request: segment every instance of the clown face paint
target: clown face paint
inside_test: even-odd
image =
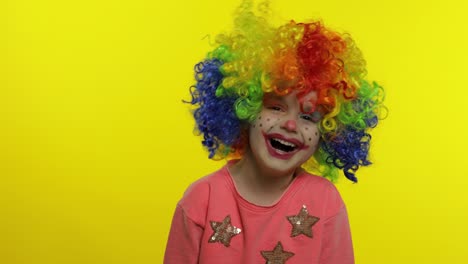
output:
[[[316,100],[316,93],[312,92],[298,99],[296,92],[283,96],[278,96],[274,94],[265,94],[262,110],[257,118],[250,126],[249,135],[250,150],[259,168],[263,168],[276,175],[281,175],[291,173],[299,167],[312,156],[317,149],[320,137],[318,126],[317,113],[306,113],[302,111],[311,108],[310,103]],[[305,106],[300,102],[307,102]]]

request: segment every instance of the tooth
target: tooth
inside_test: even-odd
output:
[[[295,148],[293,147],[296,147],[296,145],[292,143],[285,141],[281,139],[273,139],[281,143],[282,144]]]

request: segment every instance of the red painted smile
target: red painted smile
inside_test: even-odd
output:
[[[302,150],[307,149],[309,146],[296,139],[292,138],[287,138],[280,134],[275,133],[269,134],[262,132],[264,137],[267,148],[270,154],[271,155],[277,158],[285,160],[289,159],[293,156],[298,152]]]

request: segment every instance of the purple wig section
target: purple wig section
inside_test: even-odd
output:
[[[234,104],[237,98],[234,96],[216,96],[216,91],[223,78],[220,68],[223,64],[222,60],[214,59],[209,59],[195,65],[195,73],[196,85],[191,87],[192,100],[188,103],[197,106],[193,113],[197,126],[198,131],[203,135],[202,144],[209,150],[209,158],[213,158],[221,146],[227,147],[224,151],[229,151],[229,147],[235,144],[240,136],[241,124],[235,113]]]
[[[326,160],[327,162],[332,164],[336,167],[343,170],[345,177],[354,182],[358,182],[355,173],[358,170],[359,166],[366,166],[372,164],[368,159],[371,135],[362,130],[357,130],[348,126],[343,132],[327,140],[322,141],[321,146],[329,155]]]

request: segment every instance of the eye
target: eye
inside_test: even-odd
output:
[[[271,106],[266,106],[267,109],[275,111],[283,111],[283,108],[279,105],[269,105]]]
[[[315,123],[319,122],[322,118],[320,112],[316,111],[310,114],[306,114],[304,113],[300,114],[300,118],[301,118],[308,121]]]

